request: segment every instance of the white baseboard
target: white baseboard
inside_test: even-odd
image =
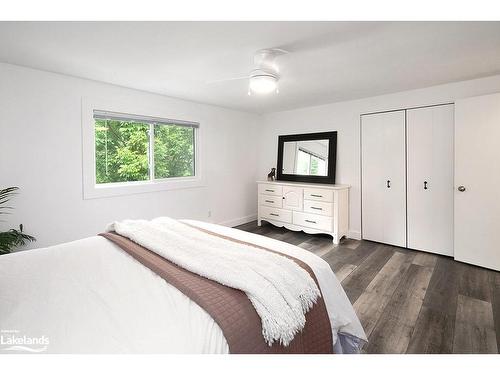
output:
[[[229,220],[222,222],[217,223],[224,226],[232,227],[247,223],[253,221],[257,219],[257,214],[252,214],[254,215],[250,215],[235,219]]]
[[[347,234],[347,237],[350,239],[361,240],[361,232],[359,231],[353,231],[349,230]]]

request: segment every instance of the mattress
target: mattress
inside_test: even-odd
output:
[[[174,287],[105,238],[96,236],[51,247],[0,256],[0,353],[19,352],[75,353],[229,353],[229,348],[222,331],[209,314]],[[363,329],[343,289],[326,262],[308,251],[286,243],[235,229],[197,221],[185,220],[189,224],[244,241],[253,243],[297,258],[308,264],[315,274],[323,295],[331,324],[335,351],[339,353],[357,352],[366,339]]]

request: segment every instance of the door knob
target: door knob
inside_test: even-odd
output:
[[[462,185],[458,187],[458,191],[463,192],[466,190],[465,186]]]

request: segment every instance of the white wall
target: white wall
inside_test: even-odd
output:
[[[23,222],[26,232],[37,236],[36,248],[90,236],[100,232],[109,221],[126,218],[151,218],[164,215],[199,219],[221,223],[234,224],[249,221],[256,212],[257,141],[260,116],[189,102],[97,82],[0,63],[0,187],[20,186],[21,192],[11,203],[16,207],[12,215],[6,217],[7,221],[0,224],[1,231]],[[167,109],[173,118],[199,121],[203,130],[204,164],[207,177],[205,187],[84,200],[82,190],[81,98],[95,96],[112,98],[124,103],[140,102]],[[212,217],[208,218],[208,210],[212,211]]]
[[[336,183],[347,184],[353,185],[350,192],[350,209],[349,232],[351,237],[359,239],[361,228],[360,167],[360,115],[364,113],[452,102],[456,99],[471,96],[486,94],[500,91],[500,75],[490,77],[437,86],[387,95],[294,110],[275,113],[264,116],[263,126],[260,134],[259,163],[259,172],[261,177],[265,177],[265,172],[276,166],[277,152],[277,139],[278,135],[338,130],[337,166]]]

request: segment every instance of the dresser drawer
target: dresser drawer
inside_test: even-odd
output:
[[[307,213],[311,213],[326,216],[332,216],[333,212],[333,203],[327,202],[308,200],[304,200],[304,212]]]
[[[276,196],[282,196],[282,186],[270,184],[259,184],[258,186],[258,190],[259,194],[271,195]]]
[[[316,188],[305,188],[304,191],[304,199],[306,200],[310,200],[328,202],[333,202],[333,193],[335,193],[331,190]]]
[[[259,194],[259,205],[273,207],[278,208],[282,208],[283,199],[279,196],[275,196],[269,195]]]
[[[325,231],[332,231],[333,218],[314,214],[297,212],[293,212],[293,224]]]
[[[277,208],[268,207],[264,206],[260,206],[259,211],[260,217],[287,223],[292,223],[292,212],[290,211]]]

